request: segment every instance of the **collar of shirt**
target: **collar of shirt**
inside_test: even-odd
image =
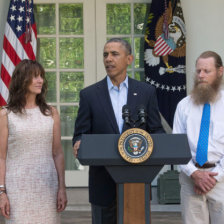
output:
[[[111,89],[118,91],[124,87],[126,87],[128,90],[128,76],[127,74],[125,80],[121,83],[120,84],[119,88],[116,86],[114,86],[109,76],[107,76],[107,79],[108,89],[110,93]]]

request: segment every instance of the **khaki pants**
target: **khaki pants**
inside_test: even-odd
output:
[[[216,186],[209,192],[205,195],[199,195],[195,194],[193,187],[194,187],[192,179],[182,172],[181,171],[179,179],[181,186],[181,205],[182,219],[184,224],[224,224],[224,182],[217,182]],[[210,169],[206,169],[207,172]]]

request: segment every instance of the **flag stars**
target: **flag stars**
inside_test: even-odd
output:
[[[10,18],[11,22],[15,20],[15,15],[11,15]]]
[[[182,86],[171,86],[159,83],[152,79],[147,76],[145,80],[146,82],[150,83],[150,84],[155,86],[157,88],[162,90],[163,92],[164,90],[168,92],[171,91],[174,93],[175,91],[179,91],[180,92],[185,90],[186,88],[185,84],[182,88]]]
[[[30,18],[28,16],[26,19],[27,24],[28,23],[30,22]]]
[[[32,9],[30,7],[28,10],[29,13],[32,13]]]
[[[18,25],[16,28],[16,29],[18,32],[23,30],[21,29],[22,27]]]
[[[152,80],[150,81],[151,85],[154,85],[156,83],[154,82],[156,81]]]
[[[14,12],[15,10],[16,12],[16,6],[14,5],[12,5],[10,9]]]
[[[21,14],[23,11],[24,13],[24,7],[20,6],[19,10]]]
[[[174,87],[173,85],[171,90],[174,92],[176,89],[175,85]]]
[[[20,22],[24,20],[23,19],[22,16],[18,16],[17,20]]]
[[[21,0],[22,3],[26,1],[25,0]]]

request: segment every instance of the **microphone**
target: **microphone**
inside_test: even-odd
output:
[[[140,105],[138,108],[138,117],[140,121],[140,125],[145,124],[146,123],[146,119],[147,115],[144,105]]]
[[[122,117],[124,120],[125,124],[129,124],[130,126],[130,110],[128,105],[124,105],[122,108]]]

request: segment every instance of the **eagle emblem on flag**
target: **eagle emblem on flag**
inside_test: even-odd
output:
[[[174,113],[175,113],[177,103],[186,96],[186,32],[184,18],[180,0],[152,0],[151,6],[148,15],[147,25],[145,30],[144,57],[145,81],[156,88],[159,107],[159,109],[163,117],[172,129]]]
[[[169,6],[165,11],[163,15],[161,15],[157,22],[155,29],[155,37],[156,41],[146,39],[147,43],[153,49],[147,49],[145,52],[145,61],[151,66],[157,66],[160,62],[160,56],[162,56],[163,61],[166,66],[166,70],[160,68],[160,75],[163,75],[165,72],[172,73],[175,71],[181,73],[185,73],[185,66],[178,69],[173,68],[169,64],[168,55],[175,57],[181,57],[185,56],[186,52],[186,44],[185,39],[186,33],[183,15],[182,10],[178,3],[175,10],[172,14],[172,6],[170,1]],[[164,29],[168,29],[167,30],[168,35],[164,35]],[[166,17],[165,21],[166,22],[164,25],[164,17]],[[167,28],[163,27],[167,25]]]

